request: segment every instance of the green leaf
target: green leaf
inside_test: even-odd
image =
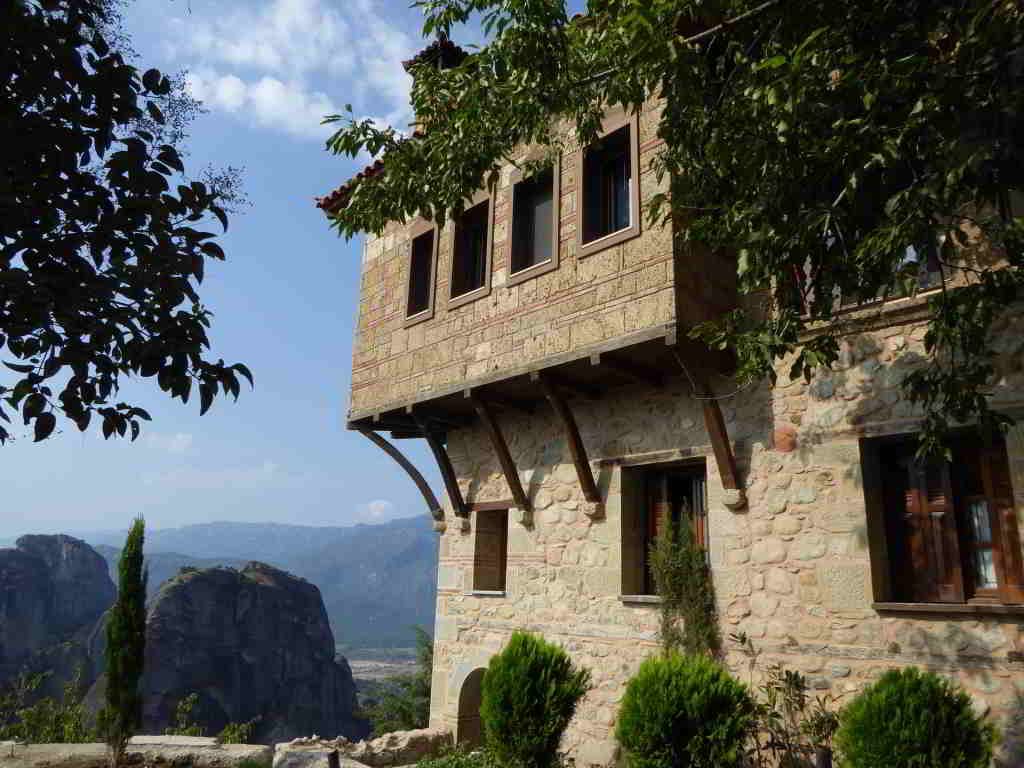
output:
[[[55,429],[56,423],[56,416],[52,413],[49,412],[40,414],[36,419],[34,426],[34,442],[39,442],[49,437]]]

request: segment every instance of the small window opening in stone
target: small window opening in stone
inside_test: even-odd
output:
[[[627,125],[609,134],[585,152],[583,171],[584,219],[584,244],[630,227],[632,223],[631,194],[632,175],[630,145],[630,126]]]
[[[548,170],[533,177],[517,183],[514,192],[511,268],[513,274],[551,260],[553,254],[554,212],[554,175],[552,170]]]
[[[429,309],[431,296],[434,249],[434,234],[432,230],[415,237],[412,242],[410,262],[410,273],[406,312],[407,318],[416,315]]]
[[[650,561],[650,551],[658,536],[661,522],[667,513],[677,526],[685,519],[696,543],[704,549],[708,548],[706,516],[706,467],[703,462],[695,463],[628,468],[623,471],[622,523],[623,553],[622,595],[658,595]]]
[[[508,510],[490,510],[477,512],[474,558],[473,591],[504,592],[506,588],[507,556],[508,548]]]
[[[486,279],[489,212],[489,201],[484,201],[464,212],[456,222],[452,278],[451,296],[456,297],[483,287]]]

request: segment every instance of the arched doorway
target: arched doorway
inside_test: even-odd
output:
[[[481,689],[484,672],[484,668],[479,668],[472,671],[465,680],[460,691],[458,705],[458,718],[456,734],[456,740],[459,745],[471,748],[481,746],[483,742],[483,731],[480,717]]]

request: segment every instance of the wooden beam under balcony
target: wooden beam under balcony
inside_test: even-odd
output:
[[[357,430],[389,455],[409,476],[413,481],[423,497],[434,520],[440,521],[444,519],[444,510],[423,476],[401,451],[376,432],[368,428],[361,427]]]
[[[576,421],[570,407],[554,382],[546,372],[540,371],[537,379],[546,397],[559,419],[565,432],[569,448],[584,497],[589,502],[597,504],[602,501]]]
[[[457,517],[466,518],[469,514],[443,439],[441,433],[427,421],[414,413],[413,417],[418,423],[438,466],[450,502]]]
[[[718,400],[709,395],[701,400],[705,424],[708,432],[723,488],[728,492],[725,504],[734,509],[745,506],[746,502],[745,493],[740,484],[735,457]]]
[[[514,501],[517,508],[532,513],[532,504],[525,493],[516,468],[501,430],[489,402],[472,393],[469,398],[487,433],[497,456]]]
[[[608,353],[592,353],[590,357],[591,366],[601,366],[634,383],[657,389],[664,388],[664,375],[657,369],[632,362]]]
[[[602,395],[601,390],[583,383],[576,379],[567,377],[562,373],[549,368],[542,370],[534,370],[530,372],[530,380],[535,383],[539,382],[542,374],[547,377],[549,381],[558,385],[563,390],[585,399],[596,400]]]
[[[463,392],[464,399],[472,401],[473,397],[478,397],[485,400],[490,404],[502,410],[516,412],[527,415],[531,415],[535,413],[535,408],[533,403],[522,399],[496,396],[491,392],[486,392],[481,388],[466,388]]]

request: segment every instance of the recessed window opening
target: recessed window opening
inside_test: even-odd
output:
[[[434,251],[434,232],[432,230],[415,237],[412,242],[410,261],[410,273],[408,290],[406,316],[411,317],[426,311],[430,308],[431,299]]]
[[[489,213],[489,201],[484,201],[465,211],[456,222],[451,289],[451,294],[453,298],[481,288],[485,285],[488,260],[487,256]]]
[[[951,443],[952,461],[941,459],[918,461],[916,438],[882,442],[876,445],[882,495],[882,512],[884,516],[885,552],[878,552],[888,563],[891,600],[899,602],[934,603],[984,602],[1024,603],[1024,570],[1014,497],[1005,445],[1001,438],[988,445],[979,434],[969,431]]]
[[[473,583],[473,591],[484,592],[504,592],[506,588],[507,558],[508,552],[508,510],[488,510],[477,512],[474,554]]]
[[[511,268],[513,274],[550,261],[553,255],[554,215],[554,173],[550,169],[514,185],[513,210]]]
[[[634,213],[631,209],[631,177],[630,126],[626,125],[604,137],[596,144],[586,149],[583,166],[584,206],[583,243],[590,242],[630,227]]]
[[[704,464],[685,464],[630,468],[623,469],[623,595],[657,595],[657,589],[650,562],[650,549],[657,539],[666,514],[677,526],[685,520],[696,543],[707,550],[706,497],[706,469]]]

